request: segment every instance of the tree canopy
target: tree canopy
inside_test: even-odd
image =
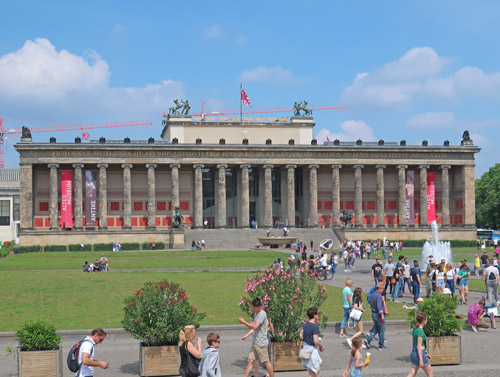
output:
[[[500,229],[500,163],[497,163],[496,165],[490,168],[488,172],[484,173],[481,178],[476,180],[475,190],[476,196],[476,225],[481,228]]]

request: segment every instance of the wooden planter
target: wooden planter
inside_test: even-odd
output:
[[[271,355],[271,361],[273,365],[274,371],[294,371],[305,370],[304,366],[301,364],[301,360],[299,357],[299,351],[302,346],[302,342],[272,342]]]
[[[63,377],[63,365],[62,350],[60,347],[58,350],[42,351],[18,351],[18,377]]]
[[[428,350],[427,348],[428,353],[431,357],[431,365],[442,365],[461,364],[461,335],[452,335],[454,336],[432,337],[427,337]]]
[[[141,342],[140,347],[140,353],[139,357],[140,363],[140,376],[164,376],[179,375],[179,357],[178,346],[144,346]]]

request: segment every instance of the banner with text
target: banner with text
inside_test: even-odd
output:
[[[435,173],[431,172],[432,173],[427,173],[427,200],[428,220],[428,224],[432,224],[432,221],[436,220],[436,203],[435,198],[436,200],[435,194],[436,186]]]
[[[85,211],[86,223],[86,227],[95,227],[97,224],[97,212],[96,183],[97,171],[87,170],[85,171],[86,193]]]
[[[73,216],[72,199],[73,181],[72,170],[61,170],[61,218],[62,226],[68,228],[73,228]]]
[[[405,190],[406,192],[406,225],[415,225],[415,218],[414,185],[414,171],[412,170],[407,171]]]

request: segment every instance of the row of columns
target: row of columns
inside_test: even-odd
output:
[[[217,206],[216,227],[226,227],[226,174],[227,164],[219,164],[217,178]],[[203,227],[202,164],[194,164],[194,227]],[[123,229],[131,229],[132,200],[131,191],[131,172],[132,164],[122,164],[124,201]],[[49,164],[50,174],[50,229],[58,229],[58,164]],[[74,214],[76,230],[82,228],[83,209],[82,175],[83,164],[73,164],[75,188]],[[309,165],[309,227],[318,227],[317,186],[317,170],[320,165]],[[99,172],[99,208],[100,228],[107,228],[107,164],[102,163],[97,165]],[[249,227],[249,174],[250,164],[241,164],[241,227]],[[264,171],[264,207],[263,226],[267,227],[272,226],[272,173],[273,165],[263,165]],[[286,224],[295,224],[295,170],[298,165],[286,165],[287,201]],[[156,212],[155,179],[156,164],[146,164],[148,184],[148,229],[154,229]],[[355,226],[363,227],[362,208],[362,173],[363,165],[354,165],[354,202]],[[387,165],[376,165],[376,201],[377,227],[384,227],[384,170]],[[340,164],[332,164],[332,210],[334,227],[340,226]],[[398,165],[398,208],[399,226],[406,226],[406,193],[405,189],[407,165]],[[442,165],[442,220],[445,227],[450,225],[449,194],[449,165]],[[420,225],[427,225],[427,175],[428,165],[420,165]],[[179,204],[179,163],[170,164],[172,180],[172,212]]]

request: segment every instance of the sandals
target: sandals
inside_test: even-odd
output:
[[[338,335],[342,338],[346,337],[346,334],[340,334]]]

